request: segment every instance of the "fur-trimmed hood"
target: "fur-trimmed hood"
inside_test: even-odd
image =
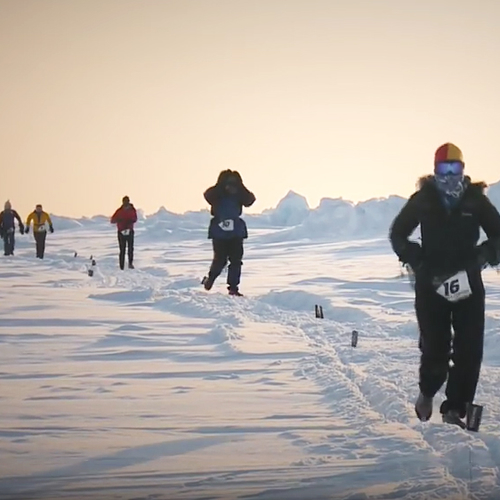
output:
[[[466,189],[471,188],[478,191],[482,194],[484,194],[488,186],[484,181],[472,182],[470,176],[464,176],[465,186],[466,184]],[[434,186],[434,175],[426,175],[419,178],[417,182],[417,188],[420,190],[431,185]]]

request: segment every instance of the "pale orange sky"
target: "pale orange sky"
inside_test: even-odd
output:
[[[356,201],[396,193],[407,197],[413,190],[418,176],[431,171],[434,151],[442,142],[453,141],[463,149],[468,174],[491,183],[500,179],[497,149],[500,143],[500,0],[489,0],[57,0],[0,0],[0,203],[9,197],[23,216],[40,201],[49,212],[74,216],[112,213],[125,193],[149,214],[162,205],[177,212],[206,207],[202,194],[223,168],[236,168],[257,198],[253,212],[275,205],[290,188],[306,196],[312,207],[323,197],[340,197]]]

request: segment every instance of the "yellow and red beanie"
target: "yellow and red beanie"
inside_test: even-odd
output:
[[[456,161],[460,162],[464,165],[463,155],[461,150],[455,145],[451,143],[445,143],[438,148],[435,153],[434,161],[434,165],[443,162],[451,162]]]

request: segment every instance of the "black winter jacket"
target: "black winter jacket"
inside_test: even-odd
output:
[[[241,218],[243,206],[248,207],[252,205],[256,200],[255,195],[246,188],[243,183],[241,177],[237,171],[226,170],[220,174],[216,185],[211,187],[205,191],[204,196],[206,200],[211,206],[210,212],[213,217],[210,223],[208,237],[212,239],[217,239],[240,238],[244,239],[248,237],[247,227],[245,222]],[[226,190],[226,186],[230,178],[233,189],[231,193]],[[226,226],[225,222],[232,220],[232,226]]]
[[[4,237],[9,230],[15,229],[15,220],[17,219],[19,226],[19,228],[22,235],[24,232],[24,226],[21,219],[19,215],[16,210],[10,209],[12,210],[5,210],[0,213],[0,237]]]
[[[438,276],[449,276],[461,270],[480,271],[483,264],[498,265],[500,261],[500,214],[484,193],[486,185],[482,183],[470,183],[470,179],[466,177],[467,186],[458,205],[449,211],[445,206],[431,176],[420,179],[420,189],[413,194],[393,221],[390,231],[390,240],[394,251],[398,256],[400,261],[413,267],[418,280],[419,274],[430,278]],[[408,239],[419,224],[421,231],[421,245]],[[489,238],[478,247],[477,243],[480,237],[481,227]]]
[[[211,216],[217,216],[218,206],[229,196],[225,189],[225,185],[228,178],[233,178],[235,182],[235,187],[237,188],[237,192],[232,197],[236,198],[239,209],[236,215],[238,216],[242,214],[242,206],[249,207],[256,201],[255,195],[244,186],[241,176],[237,171],[225,170],[220,173],[216,184],[205,191],[204,196],[205,200],[211,205]]]

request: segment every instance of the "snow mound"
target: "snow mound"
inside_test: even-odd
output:
[[[264,211],[268,213],[270,223],[277,226],[295,226],[302,223],[308,216],[310,208],[305,197],[290,190],[285,197],[280,201],[275,209]]]
[[[248,224],[250,238],[258,238],[259,242],[281,242],[302,240],[313,241],[343,241],[386,237],[393,219],[406,202],[405,198],[395,195],[384,198],[375,198],[356,203],[340,198],[324,197],[316,208],[311,208],[305,197],[293,191],[289,191],[279,202],[275,208],[267,209],[259,214],[243,214]],[[141,236],[153,242],[167,240],[174,241],[206,239],[209,222],[211,217],[209,210],[190,211],[182,214],[172,212],[162,206],[157,212],[147,215],[138,208],[138,222],[136,227]],[[111,231],[115,228],[110,224],[108,216],[100,215],[89,218],[72,219],[67,217],[53,216],[54,226],[57,231],[85,229]],[[488,188],[487,193],[494,205],[500,208],[500,181]],[[259,235],[257,231],[266,229]],[[414,234],[418,237],[418,231]]]

